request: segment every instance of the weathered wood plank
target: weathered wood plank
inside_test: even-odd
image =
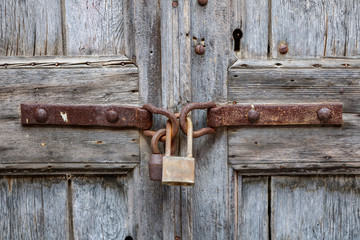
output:
[[[268,177],[239,177],[239,192],[238,207],[239,211],[238,234],[238,238],[236,239],[241,239],[245,240],[250,239],[269,239],[269,227],[270,221],[268,213]]]
[[[59,0],[25,1],[15,0],[8,0],[0,2],[0,55],[4,56],[17,55],[33,56],[46,55],[63,55],[63,42],[61,16],[61,5]]]
[[[359,2],[350,0],[338,1],[327,0],[325,1],[299,1],[273,0],[271,6],[271,10],[272,14],[271,19],[272,35],[271,50],[273,58],[310,58],[336,56],[336,57],[343,56],[359,56],[360,52],[360,34],[358,30],[359,26],[360,18],[359,14],[360,6]],[[283,42],[287,43],[289,47],[289,52],[285,55],[281,55],[278,51],[278,46]]]
[[[324,174],[331,173],[335,174],[350,173],[358,173],[360,169],[360,144],[358,140],[360,137],[360,118],[358,114],[344,114],[344,123],[342,127],[283,127],[249,128],[240,129],[232,128],[229,129],[229,160],[235,169],[244,174]]]
[[[127,192],[131,189],[128,189],[126,177],[74,177],[72,180],[72,186],[70,191],[72,191],[72,210],[74,239],[125,239],[129,234],[128,214],[133,214],[128,211],[127,204]]]
[[[190,5],[191,33],[192,40],[191,47],[191,92],[183,94],[191,97],[191,102],[203,102],[207,101],[224,102],[227,100],[227,73],[228,65],[234,56],[229,53],[232,45],[231,40],[232,29],[230,30],[231,24],[229,6],[230,1],[209,1],[205,7],[200,6],[196,1],[191,1]],[[195,185],[191,190],[191,198],[192,210],[191,214],[192,222],[190,226],[193,239],[228,239],[232,236],[229,220],[230,216],[234,216],[230,212],[229,194],[234,191],[229,189],[232,183],[228,182],[229,178],[229,171],[227,163],[227,132],[223,129],[219,129],[216,133],[210,136],[204,136],[194,140],[194,156],[196,160],[196,172]],[[192,116],[193,122],[196,129],[206,126],[206,111],[193,111]],[[199,44],[205,45],[205,55],[197,55],[194,51],[195,46]],[[231,219],[230,221],[235,221],[238,219]]]
[[[0,128],[2,133],[0,137],[1,164],[2,172],[10,171],[16,165],[23,171],[30,173],[32,169],[38,173],[73,171],[78,172],[105,172],[110,171],[122,173],[127,169],[131,169],[139,162],[139,135],[137,130],[90,129],[86,128],[62,127],[25,127],[20,125],[20,103],[85,104],[139,104],[138,85],[138,69],[132,64],[128,60],[124,61],[124,57],[108,59],[99,58],[74,59],[68,58],[48,58],[44,61],[33,59],[37,63],[33,66],[23,60],[15,59],[9,61],[9,68],[0,69],[0,98],[2,109],[0,116]],[[82,67],[94,64],[94,68]],[[48,64],[58,62],[58,66]],[[78,167],[86,166],[82,169],[78,169]]]
[[[122,0],[116,1],[107,1],[103,0],[87,1],[75,0],[77,1],[65,1],[64,10],[65,8],[65,21],[67,41],[66,46],[68,56],[69,55],[89,55],[126,54],[126,49],[134,45],[128,41],[134,42],[132,35],[131,14],[130,10],[132,9],[128,4],[129,1]]]
[[[309,178],[299,177],[277,177],[272,179],[271,184],[271,239],[360,239],[360,233],[359,227],[360,221],[359,213],[360,209],[360,202],[359,177],[355,177],[351,176],[347,177],[318,177],[314,176]]]
[[[69,227],[67,207],[68,207],[67,194],[67,180],[63,177],[55,177],[37,178],[0,178],[0,213],[2,217],[0,219],[0,239],[69,239]]]
[[[161,106],[162,99],[161,64],[161,28],[160,1],[138,0],[134,2],[134,19],[136,28],[135,35],[135,44],[136,63],[139,69],[139,95],[141,104],[147,103],[151,103],[157,106]],[[140,162],[135,169],[128,174],[128,183],[130,191],[127,192],[128,196],[129,226],[131,230],[130,236],[134,239],[163,239],[163,202],[162,185],[157,182],[153,182],[149,180],[148,171],[148,162],[151,156],[150,139],[140,134]],[[154,119],[153,129],[158,129],[164,126],[164,121],[159,118],[155,114]]]
[[[232,8],[233,14],[233,19],[231,32],[236,30],[234,29],[238,29],[242,32],[242,36],[240,40],[240,47],[238,51],[236,51],[238,57],[242,59],[267,59],[269,36],[269,0],[252,1],[242,0],[238,0],[236,1],[230,1],[229,4],[233,4]],[[232,50],[235,50],[235,41],[234,41]]]
[[[359,96],[360,90],[360,61],[356,60],[341,60],[337,60],[279,61],[263,61],[241,60],[236,62],[229,72],[228,98],[229,102],[248,103],[305,103],[328,102],[342,102],[343,106],[344,112],[356,113],[360,113],[360,100]]]

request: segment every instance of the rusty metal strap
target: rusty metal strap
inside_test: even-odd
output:
[[[228,105],[209,109],[207,119],[208,124],[210,127],[233,126],[239,126],[254,125],[258,126],[281,125],[342,125],[342,103],[320,103],[318,104],[293,104],[289,105],[269,104],[241,105],[243,104]]]
[[[24,125],[65,125],[88,126],[104,126],[120,128],[125,127],[135,127],[141,129],[149,129],[152,125],[152,114],[148,111],[139,107],[127,106],[113,106],[91,105],[59,105],[37,104],[21,104],[21,123]]]

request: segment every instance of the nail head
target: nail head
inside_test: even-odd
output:
[[[47,119],[47,114],[46,110],[42,109],[43,108],[38,108],[37,110],[36,108],[35,114],[34,116],[37,121],[42,123],[46,121]]]

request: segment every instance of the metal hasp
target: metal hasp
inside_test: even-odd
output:
[[[207,120],[209,127],[232,126],[239,126],[254,125],[258,126],[281,125],[342,125],[342,103],[321,103],[317,104],[293,104],[289,105],[269,104],[264,104],[244,105],[240,104],[228,105],[220,107],[212,108],[208,110]]]
[[[135,127],[141,129],[149,129],[152,125],[152,114],[148,111],[139,107],[127,106],[117,106],[95,105],[59,105],[37,104],[21,104],[21,123],[24,125],[63,125],[86,126],[101,126],[121,128],[126,127]]]

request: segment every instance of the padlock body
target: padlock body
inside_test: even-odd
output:
[[[195,158],[186,157],[164,156],[163,160],[162,183],[167,185],[184,186],[193,186],[195,181]]]
[[[151,158],[148,164],[149,170],[149,176],[150,180],[155,181],[162,181],[162,177],[163,159],[163,155],[161,154],[153,154],[152,153]]]

